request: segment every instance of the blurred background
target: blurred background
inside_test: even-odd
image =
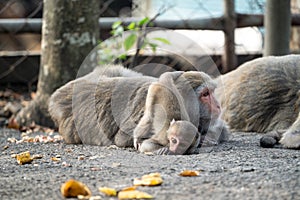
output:
[[[101,41],[111,37],[110,30],[112,23],[118,20],[130,20],[136,18],[152,17],[159,13],[159,15],[155,20],[155,26],[163,27],[174,30],[190,39],[200,46],[203,50],[198,56],[204,53],[211,57],[220,71],[224,73],[233,69],[244,62],[263,55],[265,31],[263,25],[263,15],[265,12],[266,4],[266,0],[235,0],[233,9],[229,6],[225,4],[232,1],[222,0],[187,0],[183,1],[179,0],[102,0],[100,8],[100,24],[99,28]],[[30,90],[34,90],[38,79],[41,49],[41,29],[43,10],[43,0],[0,0],[0,84],[6,87],[13,84],[19,84],[26,85]],[[290,52],[299,52],[299,29],[293,26],[290,36]],[[298,14],[300,7],[300,0],[291,0],[291,10],[292,14]],[[229,20],[229,27],[224,26],[224,21],[228,15],[232,15],[234,22],[231,26]],[[231,34],[227,35],[229,31],[234,31],[234,36]],[[229,47],[232,52],[226,52]],[[189,52],[194,52],[190,48]],[[162,9],[165,11],[160,13]],[[233,50],[234,55],[231,55]]]

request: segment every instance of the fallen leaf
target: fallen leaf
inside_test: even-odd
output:
[[[16,158],[19,165],[27,164],[32,162],[33,160],[30,155],[30,152],[28,151],[24,152],[23,152],[16,155]]]
[[[51,157],[51,160],[55,162],[60,162],[61,160],[61,158],[55,157]]]
[[[198,176],[199,175],[199,171],[189,170],[185,170],[181,172],[180,175],[181,176]]]
[[[61,192],[64,197],[77,197],[78,195],[82,195],[86,197],[87,197],[91,196],[91,192],[88,187],[84,184],[80,182],[73,179],[71,179],[62,184],[61,188]]]
[[[127,187],[120,190],[122,191],[131,191],[136,190],[137,186],[131,186],[129,187]]]
[[[150,173],[152,174],[148,174],[141,177],[143,178],[135,178],[133,184],[133,185],[138,186],[154,186],[161,185],[163,181],[159,173]]]
[[[105,187],[100,187],[99,190],[101,192],[108,196],[117,196],[117,190],[113,188]]]
[[[151,195],[145,192],[137,191],[138,190],[135,190],[131,191],[120,191],[118,194],[118,199],[152,199],[155,198]]]
[[[10,118],[8,122],[7,128],[15,129],[19,130],[20,128],[20,126],[17,122],[15,118]]]

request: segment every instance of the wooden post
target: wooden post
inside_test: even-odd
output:
[[[235,53],[235,33],[234,33],[236,26],[236,15],[235,11],[234,0],[224,0],[224,35],[225,39],[224,48],[224,53],[222,57],[223,68],[222,73],[228,72],[236,68],[237,63],[237,59]]]
[[[266,0],[266,13],[264,18],[265,32],[265,39],[264,56],[275,55],[284,55],[289,53],[289,49],[290,31],[291,23],[290,0]]]

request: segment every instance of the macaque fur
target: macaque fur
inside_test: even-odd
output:
[[[216,85],[212,79],[206,74],[202,72],[167,72],[163,74],[158,78],[150,77],[124,68],[120,66],[109,66],[100,68],[85,76],[72,81],[61,87],[51,96],[49,106],[49,111],[52,118],[58,126],[60,134],[63,136],[66,143],[79,143],[95,145],[106,146],[114,144],[120,147],[134,147],[141,152],[157,152],[160,154],[186,154],[197,153],[197,148],[200,148],[201,144],[200,140],[191,140],[193,143],[188,145],[190,138],[216,138],[211,144],[215,144],[228,139],[229,133],[225,124],[219,117],[220,113],[220,107],[213,94]],[[175,131],[170,134],[167,132],[173,119],[176,121],[185,121],[182,126],[177,126],[179,131]],[[212,137],[208,135],[210,124],[214,124],[220,127],[214,132]],[[172,134],[178,140],[176,145],[172,145]],[[194,131],[190,134],[189,130],[199,130],[196,132]],[[163,147],[164,151],[157,151]]]
[[[272,147],[278,142],[287,148],[300,148],[300,118],[299,114],[300,98],[300,55],[289,55],[279,57],[271,56],[253,60],[242,65],[235,70],[227,74],[223,75],[219,78],[219,83],[220,87],[216,90],[216,94],[221,103],[223,110],[223,114],[222,118],[226,121],[233,132],[241,131],[244,132],[256,132],[267,133],[261,140],[261,145],[265,147]]]

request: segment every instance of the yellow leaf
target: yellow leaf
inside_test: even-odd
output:
[[[145,192],[137,191],[138,190],[134,190],[132,191],[120,191],[118,194],[118,198],[121,199],[150,199],[154,198],[153,196]]]
[[[135,178],[133,184],[136,186],[156,186],[162,184],[163,181],[159,173],[153,173],[146,175],[142,176],[142,178]]]
[[[61,185],[61,192],[64,197],[77,197],[78,195],[89,196],[91,195],[91,192],[87,186],[80,182],[73,179],[71,179]]]
[[[137,186],[130,186],[132,187],[127,187],[122,189],[121,191],[131,191],[136,190]]]
[[[31,158],[30,153],[29,151],[25,151],[27,152],[23,152],[21,153],[16,155],[16,157],[18,164],[22,165],[24,164],[31,163],[33,159]]]
[[[115,189],[106,187],[100,187],[99,190],[101,192],[108,196],[116,196],[117,195],[117,191]]]
[[[180,175],[181,176],[198,176],[199,175],[199,171],[189,170],[185,170],[181,172]]]
[[[51,157],[51,160],[55,162],[60,162],[62,160],[59,158],[55,157]]]

